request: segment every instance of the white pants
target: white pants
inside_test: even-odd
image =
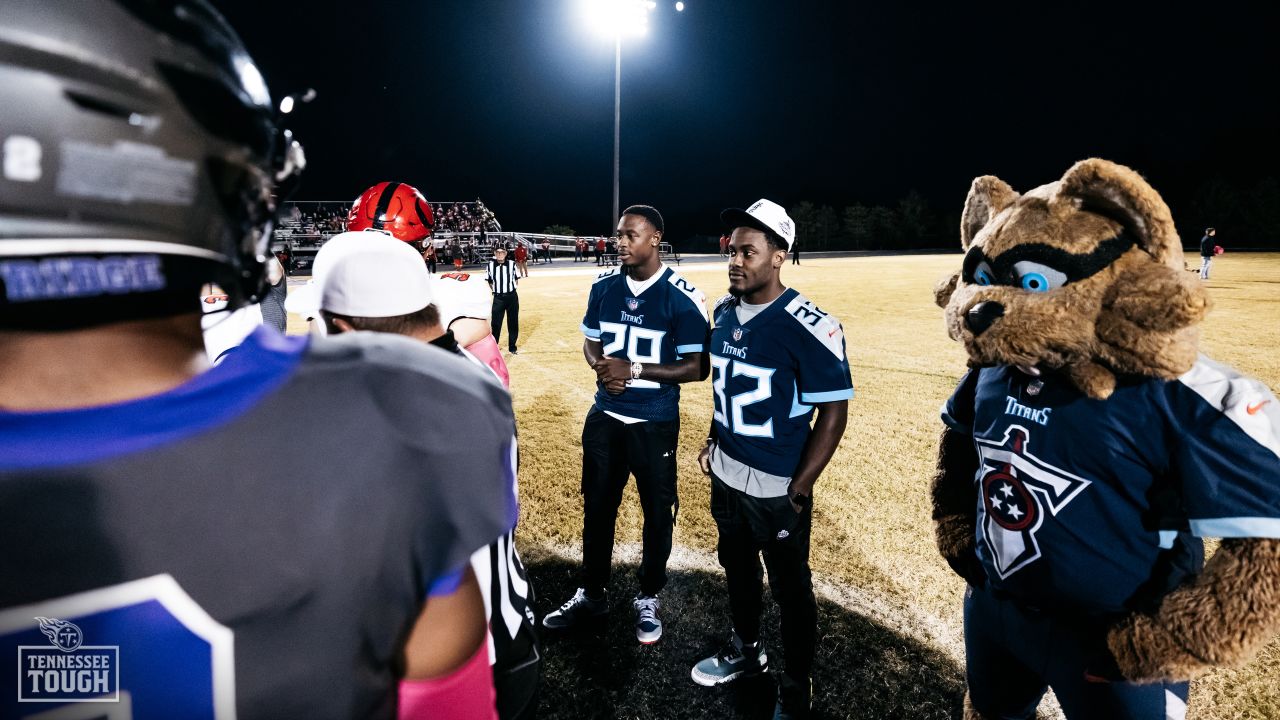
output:
[[[1205,280],[1209,279],[1209,273],[1213,257],[1209,256],[1202,256],[1202,265],[1200,273],[1200,277]]]

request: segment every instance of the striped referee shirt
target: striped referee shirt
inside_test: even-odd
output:
[[[494,260],[490,260],[487,267],[487,275],[486,279],[495,294],[509,293],[517,291],[517,280],[515,264],[509,260],[499,263]]]

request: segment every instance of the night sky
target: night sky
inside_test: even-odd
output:
[[[770,2],[690,0],[682,14],[665,0],[652,15],[648,36],[624,41],[622,75],[622,204],[652,203],[666,215],[669,239],[719,233],[718,210],[768,197],[787,205],[805,199],[841,208],[856,201],[891,205],[914,188],[940,213],[958,214],[973,176],[996,173],[1020,191],[1058,178],[1074,160],[1096,155],[1131,165],[1148,177],[1183,221],[1196,188],[1214,176],[1243,185],[1280,172],[1280,46],[1277,17],[1220,2],[1128,8],[1129,3],[940,3]],[[507,228],[535,232],[552,223],[566,223],[585,235],[611,229],[613,41],[590,33],[581,19],[580,0],[293,2],[214,1],[242,35],[277,97],[310,86],[319,91],[317,101],[298,110],[291,124],[308,151],[310,165],[298,199],[348,199],[381,179],[411,182],[434,200],[484,199]]]

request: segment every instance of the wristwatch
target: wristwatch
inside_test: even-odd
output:
[[[642,373],[643,369],[643,364],[639,362],[633,362],[631,365],[631,373],[632,379],[639,379]]]

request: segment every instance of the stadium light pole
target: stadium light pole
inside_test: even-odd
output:
[[[644,35],[648,28],[648,14],[658,7],[654,0],[584,0],[585,17],[598,33],[612,37],[615,44],[614,140],[612,216],[610,226],[618,220],[620,209],[620,172],[621,78],[622,41],[624,33],[635,35]]]

